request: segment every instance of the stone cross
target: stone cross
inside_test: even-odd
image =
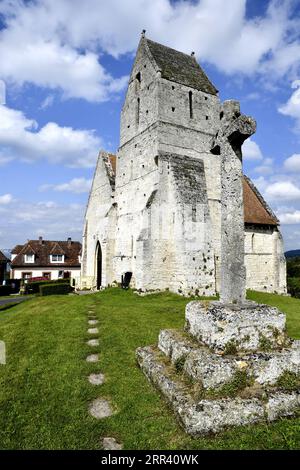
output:
[[[246,274],[244,260],[244,214],[243,191],[242,153],[241,149],[243,142],[255,132],[256,128],[256,121],[250,117],[241,114],[239,102],[231,100],[224,102],[222,108],[220,116],[221,121],[219,130],[216,135],[213,142],[211,151],[212,153],[221,155],[221,270],[220,301],[224,303],[243,303],[246,298]]]

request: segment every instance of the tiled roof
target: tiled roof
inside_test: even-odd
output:
[[[109,159],[114,173],[116,174],[116,155],[112,154],[108,154]]]
[[[279,221],[250,179],[244,176],[243,182],[244,204],[244,217],[245,223],[251,224],[270,225],[279,225]]]
[[[53,267],[57,266],[68,267],[80,267],[79,258],[78,259],[81,249],[81,243],[76,241],[59,241],[37,240],[30,240],[23,245],[17,245],[12,251],[12,253],[17,255],[11,263],[13,268],[21,266],[32,267]],[[64,254],[65,263],[50,263],[50,254]],[[28,254],[30,253],[34,253],[35,257],[34,263],[24,263],[24,254]]]
[[[163,78],[167,79],[210,94],[215,95],[219,92],[211,82],[194,57],[190,55],[180,52],[168,47],[147,39],[145,39],[148,49],[159,69]]]

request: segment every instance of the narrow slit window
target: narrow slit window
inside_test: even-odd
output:
[[[137,98],[137,104],[136,117],[136,121],[137,125],[139,125],[140,117],[140,98]]]
[[[195,222],[197,221],[197,217],[196,206],[193,205],[192,208],[192,221]]]
[[[193,92],[189,91],[189,104],[190,118],[193,118],[193,100],[192,93]]]

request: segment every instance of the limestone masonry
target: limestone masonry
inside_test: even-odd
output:
[[[169,289],[186,295],[214,295],[224,282],[242,297],[245,288],[282,293],[286,293],[286,270],[282,239],[278,220],[248,178],[233,178],[242,172],[241,144],[255,129],[255,121],[241,115],[238,101],[221,103],[215,88],[198,64],[195,58],[151,41],[142,35],[129,81],[127,93],[121,116],[120,145],[117,156],[102,152],[99,156],[86,212],[82,251],[81,287],[98,288],[123,281],[132,287],[144,291]],[[221,197],[230,190],[237,195],[235,202],[221,216]],[[246,282],[235,285],[229,280],[232,271],[240,271],[242,281],[246,270]],[[228,269],[221,279],[221,260]],[[221,159],[224,152],[233,158]],[[241,244],[245,256],[239,256]],[[221,254],[221,238],[225,251]]]

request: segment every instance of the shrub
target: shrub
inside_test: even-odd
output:
[[[0,296],[6,296],[11,294],[11,286],[9,285],[3,285],[5,286],[0,286]]]
[[[292,296],[298,298],[300,298],[300,279],[295,277],[290,277],[287,279],[287,283],[288,293]]]
[[[61,283],[66,284],[68,281],[65,279],[59,279],[54,281],[48,280],[33,281],[29,282],[25,285],[26,289],[26,293],[31,294],[35,294],[40,292],[40,286],[52,284],[59,284]]]
[[[296,277],[300,278],[300,258],[298,257],[290,259],[287,260],[287,273],[288,277],[292,278],[296,278]]]
[[[45,285],[40,285],[39,290],[41,296],[54,295],[65,295],[73,291],[73,288],[69,285],[71,284],[64,282],[66,283],[49,283]]]

